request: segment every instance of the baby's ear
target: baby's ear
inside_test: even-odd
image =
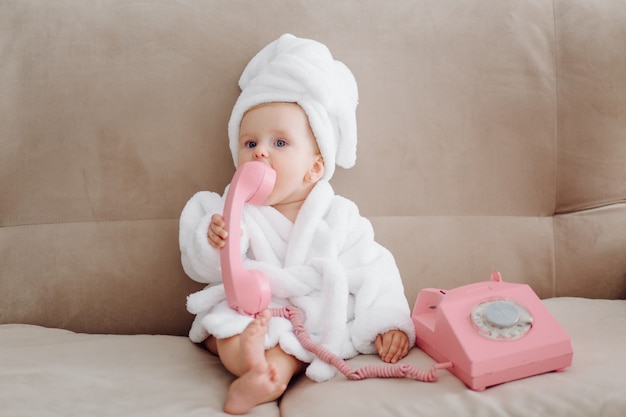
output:
[[[325,167],[323,157],[319,154],[311,167],[307,176],[306,177],[307,181],[312,182],[310,183],[315,183],[320,180],[323,176],[325,171]]]

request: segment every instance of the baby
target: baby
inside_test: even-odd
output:
[[[334,377],[336,370],[302,347],[295,336],[290,322],[265,311],[255,318],[244,316],[229,308],[221,279],[219,252],[227,239],[241,239],[242,259],[247,268],[260,270],[268,277],[272,291],[271,308],[293,305],[302,312],[305,328],[313,340],[344,359],[363,353],[378,353],[384,362],[394,363],[406,356],[415,339],[414,329],[399,273],[392,254],[375,241],[371,223],[360,215],[354,203],[335,194],[329,182],[336,165],[349,169],[356,161],[356,124],[357,86],[351,72],[340,62],[335,60],[323,44],[286,34],[262,49],[248,64],[239,81],[242,92],[234,107],[229,124],[230,149],[236,166],[255,160],[264,161],[277,172],[275,187],[263,206],[245,205],[241,233],[228,235],[222,216],[224,197],[212,192],[200,192],[193,196],[182,211],[180,223],[180,245],[183,267],[191,279],[208,284],[205,289],[188,297],[187,307],[196,317],[190,331],[191,341],[205,344],[237,378],[230,386],[223,409],[230,414],[242,414],[259,404],[280,398],[292,377],[302,372],[315,381],[324,381]]]

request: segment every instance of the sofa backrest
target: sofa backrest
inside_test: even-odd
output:
[[[201,287],[183,274],[178,246],[178,219],[184,203],[198,190],[222,191],[234,172],[226,136],[227,121],[238,93],[237,80],[245,65],[260,48],[286,31],[321,41],[355,73],[360,91],[358,160],[355,169],[337,171],[332,181],[335,191],[355,201],[375,226],[377,240],[395,253],[410,304],[423,287],[447,288],[487,279],[495,268],[508,281],[529,283],[541,297],[564,296],[623,298],[626,290],[626,5],[612,0],[495,0],[455,1],[303,0],[159,1],[111,0],[96,2],[65,0],[52,2],[9,0],[0,4],[0,323],[31,323],[86,332],[186,334],[192,318],[185,310],[185,296]]]

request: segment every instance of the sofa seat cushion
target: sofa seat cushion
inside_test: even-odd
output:
[[[163,417],[209,416],[222,415],[222,405],[232,377],[222,366],[217,358],[189,341],[187,337],[143,335],[93,335],[28,325],[0,325],[0,417],[89,416],[142,416]],[[253,416],[278,416],[280,411],[274,402],[253,409]]]
[[[141,335],[91,335],[27,325],[0,325],[0,416],[58,416],[79,415],[102,416],[197,416],[220,415],[227,388],[233,378],[214,357],[184,337]],[[405,379],[348,381],[341,375],[326,383],[315,383],[304,377],[296,379],[280,402],[280,411],[276,403],[265,404],[252,410],[250,414],[258,416],[290,416],[305,417],[358,415],[363,417],[387,415],[402,416],[437,415],[448,416],[548,416],[555,417],[626,416],[626,363],[623,359],[626,346],[626,300],[595,300],[579,298],[554,298],[543,301],[572,338],[574,352],[573,365],[564,372],[544,374],[492,387],[483,392],[472,391],[448,371],[440,371],[438,382],[426,383]],[[427,370],[435,362],[419,349],[413,349],[404,361]],[[375,355],[363,355],[348,361],[353,368],[380,363]]]
[[[548,373],[492,387],[482,392],[476,392],[469,389],[458,379],[446,371],[439,371],[438,382],[426,383],[406,379],[349,381],[341,375],[326,383],[314,383],[306,379],[299,379],[293,388],[288,391],[281,403],[281,414],[285,416],[311,417],[326,416],[373,416],[392,415],[397,417],[434,416],[511,416],[588,417],[592,416],[619,417],[626,415],[626,363],[623,356],[626,351],[626,300],[595,300],[579,298],[554,298],[543,301],[571,337],[574,351],[573,365],[564,372]],[[404,361],[426,370],[435,362],[419,349],[413,349]],[[350,361],[351,367],[356,368],[369,364],[380,363],[375,356],[360,356]]]

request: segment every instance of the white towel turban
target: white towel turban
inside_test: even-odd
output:
[[[334,59],[326,46],[314,40],[299,38],[289,34],[284,34],[257,53],[244,69],[239,81],[239,86],[242,91],[233,109],[228,128],[230,147],[235,164],[237,165],[239,130],[242,118],[246,111],[259,104],[274,102],[290,102],[299,104],[306,114],[325,163],[325,173],[323,179],[330,180],[337,165],[343,168],[350,168],[355,164],[357,136],[356,127],[356,109],[358,101],[358,91],[356,81],[350,70],[341,62]]]

